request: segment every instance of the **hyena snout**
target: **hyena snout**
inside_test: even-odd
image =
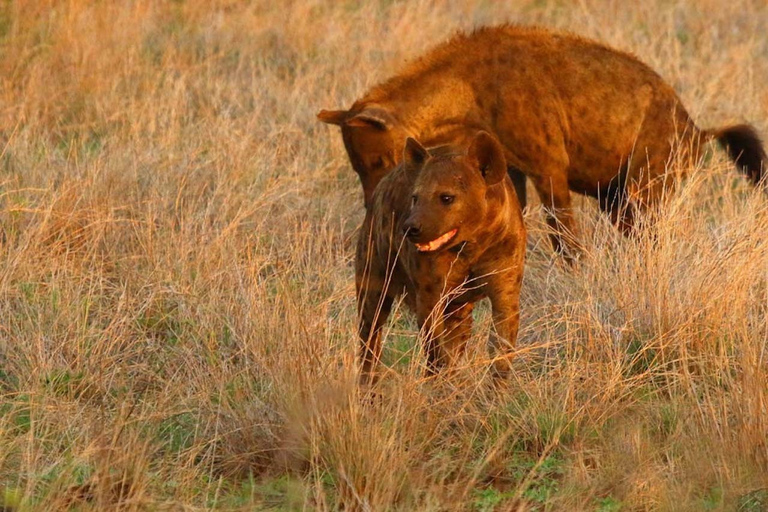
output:
[[[402,229],[403,235],[411,240],[418,239],[421,235],[421,224],[418,220],[413,217],[409,217],[405,222]]]

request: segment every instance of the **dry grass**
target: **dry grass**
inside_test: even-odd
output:
[[[204,1],[69,2],[9,0],[0,4],[0,225],[0,504],[26,510],[129,508],[143,509],[500,510],[766,510],[768,482],[768,286],[768,201],[738,178],[719,152],[700,166],[659,213],[655,233],[624,240],[586,200],[579,218],[589,250],[573,271],[553,260],[536,206],[527,213],[530,236],[516,374],[508,389],[494,394],[483,385],[482,348],[489,323],[487,312],[481,312],[469,362],[454,381],[424,382],[412,318],[398,313],[386,333],[389,373],[379,403],[365,407],[356,399],[354,383],[355,327],[352,247],[362,215],[361,190],[346,160],[339,134],[313,119],[318,109],[346,106],[369,86],[457,28],[508,21],[564,27],[637,53],[675,86],[701,127],[746,119],[768,136],[768,8],[759,0],[655,0],[634,5],[618,0],[487,2],[328,2]]]

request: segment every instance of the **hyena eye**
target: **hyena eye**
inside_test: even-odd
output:
[[[418,196],[414,194],[411,198],[411,202],[412,206],[416,205],[418,198]]]
[[[441,202],[445,205],[449,205],[453,203],[455,198],[455,196],[446,194],[442,194],[440,197]]]

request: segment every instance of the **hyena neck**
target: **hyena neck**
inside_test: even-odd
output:
[[[466,149],[479,131],[488,129],[485,125],[466,116],[461,118],[445,118],[437,120],[422,130],[421,135],[424,144],[429,147],[445,145],[449,145],[456,148]]]
[[[483,224],[484,228],[482,236],[489,240],[495,240],[500,241],[507,238],[510,234],[514,233],[516,224],[514,217],[515,213],[511,205],[511,196],[515,192],[503,181],[493,186],[487,195],[487,199],[488,203],[486,213],[486,217]]]
[[[432,138],[441,138],[446,130],[455,130],[461,126],[467,129],[467,119],[482,119],[480,112],[473,112],[476,108],[475,95],[470,85],[459,79],[440,76],[406,78],[399,80],[389,81],[373,88],[358,103],[368,105],[377,105],[388,109],[395,114],[399,121],[410,135],[419,138],[420,142],[429,143]],[[477,129],[487,129],[482,126]]]

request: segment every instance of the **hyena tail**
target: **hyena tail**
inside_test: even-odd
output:
[[[731,159],[743,174],[747,176],[754,185],[760,184],[768,173],[768,157],[761,141],[754,127],[750,125],[743,124],[712,130],[708,130],[704,133],[709,137],[715,138],[726,151]]]

